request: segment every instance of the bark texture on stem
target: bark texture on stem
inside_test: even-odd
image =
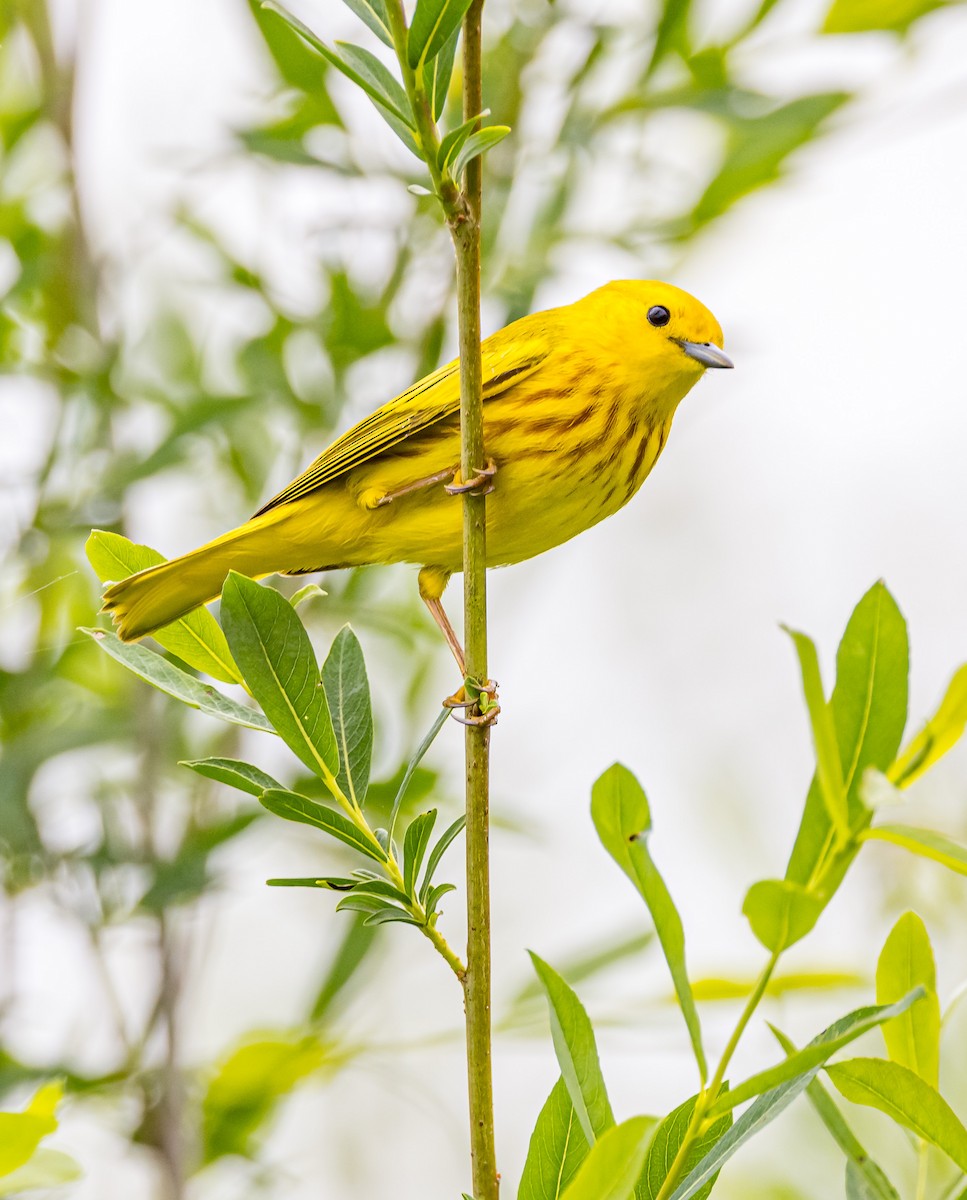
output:
[[[473,1190],[474,1200],[497,1200],[499,1190],[494,1141],[491,1030],[491,973],[489,863],[489,726],[466,727],[466,846],[468,921],[467,971],[464,978]],[[479,156],[468,164],[464,181],[465,211],[449,221],[456,252],[461,380],[461,475],[468,480],[485,464],[483,429],[480,335],[480,262],[481,160]],[[466,668],[468,676],[480,682],[488,680],[486,581],[486,497],[465,494],[463,555]],[[481,0],[473,0],[463,23],[464,117],[465,121],[482,111],[481,58]]]

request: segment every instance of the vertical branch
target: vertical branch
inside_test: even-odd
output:
[[[467,968],[464,980],[474,1200],[497,1200],[498,1188],[494,1136],[491,1030],[491,973],[489,859],[489,725],[469,725],[465,732],[466,782],[466,853],[468,920]],[[466,212],[450,224],[456,252],[461,390],[461,475],[470,480],[484,464],[480,327],[481,156],[468,163],[464,184]],[[463,558],[466,667],[470,680],[487,681],[486,532],[486,497],[464,494]],[[473,0],[463,23],[463,114],[467,121],[482,110],[481,55],[481,17],[483,0]]]

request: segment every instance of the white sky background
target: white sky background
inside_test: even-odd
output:
[[[695,975],[755,973],[763,958],[738,911],[748,884],[783,871],[810,771],[811,747],[792,646],[778,628],[780,619],[815,635],[830,682],[836,643],[854,603],[877,577],[885,578],[911,625],[911,721],[924,719],[967,650],[965,283],[967,276],[967,10],[924,21],[905,50],[889,37],[831,39],[805,56],[780,31],[756,81],[780,89],[876,81],[830,136],[796,157],[792,178],[744,203],[671,264],[674,282],[696,293],[719,317],[737,370],[711,373],[684,402],[666,452],[640,496],[616,518],[540,560],[491,575],[492,663],[505,711],[493,738],[494,807],[540,829],[537,839],[495,835],[495,970],[498,999],[527,977],[525,945],[554,961],[612,927],[636,928],[637,898],[597,845],[587,812],[591,781],[617,757],[638,773],[653,803],[655,853],[682,911]],[[94,241],[128,249],[144,278],[165,268],[166,246],[154,244],[151,223],[187,185],[223,216],[238,192],[237,236],[289,248],[320,198],[308,173],[272,204],[281,228],[264,228],[264,181],[218,171],[229,128],[242,126],[267,82],[246,16],[232,0],[147,6],[107,0],[91,5],[80,120],[83,181]],[[379,1057],[296,1099],[282,1119],[273,1150],[292,1157],[286,1200],[454,1196],[467,1187],[461,1054],[458,1046],[408,1058]],[[298,835],[243,840],[228,865],[227,897],[206,936],[207,954],[190,996],[190,1052],[204,1060],[252,1025],[282,1025],[299,1011],[331,919],[326,897],[265,891],[266,875],[298,873]],[[877,847],[867,851],[815,935],[789,955],[788,967],[872,971],[880,943],[899,912],[891,872],[913,877],[912,898],[929,923],[944,902],[967,903],[964,884]],[[649,1030],[602,1033],[604,1069],[618,1116],[670,1108],[693,1090],[685,1034],[671,1009],[644,1008]],[[361,997],[351,1028],[389,1042],[460,1022],[460,995],[425,946],[405,929],[392,939],[399,989]],[[549,1039],[497,1042],[497,1116],[507,1195],[512,1197],[534,1118],[556,1075]],[[117,1158],[122,1145],[88,1118],[67,1123],[59,1139],[88,1169],[77,1200],[144,1194],[143,1160]],[[966,832],[967,753],[957,752],[911,802],[912,822]],[[134,533],[172,553],[217,530],[190,518],[191,494],[161,506],[145,496]],[[645,964],[586,994],[595,1015],[668,991],[656,953]],[[41,999],[49,956],[71,950],[45,913],[36,913],[36,1042],[75,997]],[[819,1124],[786,1116],[778,1136],[802,1120],[799,1147],[816,1179],[799,1179],[804,1194],[819,1197],[842,1185]],[[870,995],[787,1001],[769,1014],[801,1039]],[[569,301],[633,265],[582,257],[540,295],[547,304]],[[941,997],[967,976],[964,922],[940,941]],[[739,1159],[720,1184],[722,1198],[744,1195],[743,1170],[783,1174],[781,1141],[771,1161],[763,1149]],[[298,8],[320,30],[345,19],[333,0]],[[706,1008],[710,1053],[718,1051],[732,1012]],[[735,1074],[774,1054],[766,1037],[750,1037]],[[205,1196],[240,1195],[230,1163]],[[803,0],[789,26],[815,28],[821,7]],[[456,765],[462,740],[455,729],[435,755]],[[462,942],[457,903],[444,919],[453,941]],[[119,947],[118,966],[138,962],[135,944]],[[716,26],[731,4],[706,4]]]

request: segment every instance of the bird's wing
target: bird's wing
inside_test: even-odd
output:
[[[300,475],[255,514],[260,515],[314,491],[357,466],[376,457],[401,442],[459,411],[459,361],[455,360],[426,377],[358,423],[334,442]],[[483,401],[491,400],[535,371],[549,354],[549,342],[541,336],[505,338],[509,330],[505,330],[483,343]]]

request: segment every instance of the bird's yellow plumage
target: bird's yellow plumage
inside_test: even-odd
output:
[[[709,366],[727,366],[719,323],[703,305],[681,289],[655,281],[619,281],[604,286],[574,304],[524,317],[483,342],[484,441],[496,472],[487,502],[487,560],[493,566],[520,562],[564,542],[620,509],[638,490],[663,449],[677,405]],[[230,569],[255,577],[400,561],[422,564],[421,592],[434,608],[450,575],[462,566],[462,506],[444,488],[458,473],[460,455],[458,364],[450,363],[354,426],[247,523],[191,553],[112,585],[103,598],[124,640],[135,640],[218,596]]]

